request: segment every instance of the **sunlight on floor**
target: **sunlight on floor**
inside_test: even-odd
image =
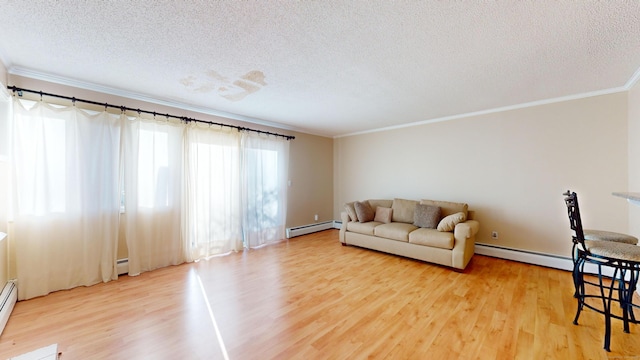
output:
[[[223,340],[216,321],[207,295],[199,274],[196,272],[197,279],[202,293],[203,298],[205,302],[213,325],[215,330],[216,336],[222,352],[222,354],[225,360],[229,360],[228,354]]]

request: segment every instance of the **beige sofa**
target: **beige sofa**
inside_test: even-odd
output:
[[[347,203],[341,215],[342,223],[339,238],[342,245],[352,245],[452,267],[460,270],[464,270],[474,254],[475,237],[479,229],[479,223],[471,218],[472,212],[468,212],[468,204],[429,200],[417,201],[397,198],[392,200],[371,200]]]

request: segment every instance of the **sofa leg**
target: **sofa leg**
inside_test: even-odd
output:
[[[342,247],[343,246],[347,246],[346,242],[341,242]]]

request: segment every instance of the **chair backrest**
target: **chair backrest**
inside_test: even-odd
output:
[[[579,207],[578,202],[577,194],[569,190],[562,195],[566,196],[564,200],[567,207],[569,220],[571,228],[574,232],[573,240],[574,244],[580,243],[583,247],[581,248],[585,249],[584,242],[584,233],[582,225]]]

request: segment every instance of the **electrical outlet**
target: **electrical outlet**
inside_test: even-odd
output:
[[[496,231],[492,231],[491,236],[492,239],[497,240],[498,238],[498,232]]]
[[[318,214],[315,214],[314,216],[314,220],[317,221],[318,221]]]

